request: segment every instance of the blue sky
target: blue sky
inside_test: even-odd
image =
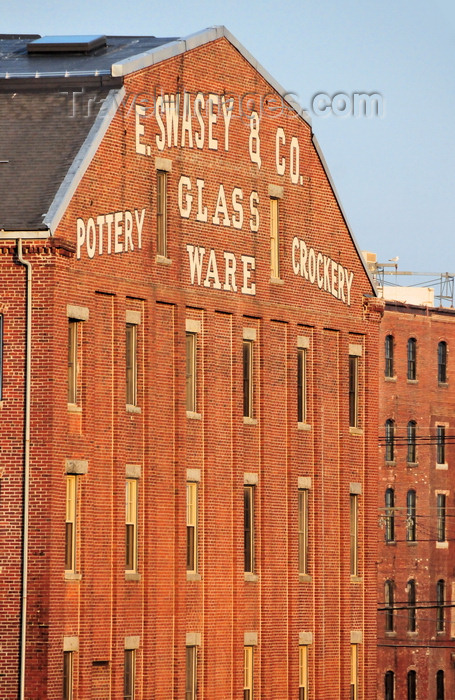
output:
[[[129,3],[116,0],[42,0],[38,3],[19,0],[2,4],[1,31],[5,33],[70,34],[107,34],[184,36],[213,25],[224,24],[260,62],[311,113],[313,128],[322,148],[352,230],[361,248],[377,252],[380,262],[399,255],[399,269],[429,272],[455,272],[455,186],[455,140],[452,133],[455,111],[455,5],[448,1],[398,0],[281,0],[228,1],[182,0],[173,3],[141,0]],[[381,117],[317,116],[311,108],[313,96],[323,93],[330,96],[341,93],[351,98],[354,93],[380,93],[384,112]]]

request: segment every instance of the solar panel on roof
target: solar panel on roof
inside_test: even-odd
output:
[[[105,46],[107,42],[105,35],[73,35],[71,36],[45,36],[28,43],[27,48],[28,53],[60,53],[69,52],[88,53],[98,48]]]

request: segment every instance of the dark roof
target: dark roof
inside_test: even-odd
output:
[[[112,65],[169,43],[174,38],[138,37],[106,37],[106,46],[87,52],[64,52],[29,54],[26,46],[40,35],[0,35],[0,120],[1,128],[0,151],[0,230],[32,230],[47,229],[44,219],[60,186],[84,143],[110,89],[122,87],[123,78],[110,78]]]
[[[0,78],[53,77],[111,75],[111,65],[131,57],[151,50],[174,41],[176,37],[168,37],[162,38],[138,36],[107,36],[107,45],[87,53],[80,52],[36,53],[28,54],[26,45],[39,37],[33,36],[0,35]]]
[[[0,143],[0,229],[11,230],[30,230],[45,229],[43,218],[50,206],[58,189],[86,138],[109,91],[107,88],[87,88],[75,105],[76,109],[73,117],[72,93],[64,95],[64,88],[60,86],[49,90],[0,93],[0,120],[2,131]],[[88,106],[90,99],[94,100],[89,111]]]

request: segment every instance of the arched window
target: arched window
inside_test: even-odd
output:
[[[388,488],[385,493],[385,541],[390,542],[394,541],[394,488]]]
[[[407,463],[416,463],[416,422],[412,420],[408,422],[407,429]]]
[[[385,377],[394,377],[394,339],[393,335],[387,335],[385,339]]]
[[[436,676],[436,700],[445,700],[444,677],[444,671],[442,670],[438,670]]]
[[[416,541],[416,490],[409,490],[407,493],[407,522],[406,537],[407,541],[413,542]]]
[[[395,428],[395,424],[392,419],[388,419],[385,424],[385,460],[390,462],[394,461],[394,446]]]
[[[394,672],[390,670],[385,673],[384,682],[385,680],[385,687],[384,700],[394,700]]]
[[[416,369],[416,350],[417,342],[415,338],[411,338],[408,340],[407,353],[407,376],[408,380],[416,380],[417,376]]]
[[[416,700],[416,695],[417,675],[415,670],[410,670],[407,675],[407,700]]]
[[[441,341],[438,345],[438,383],[447,383],[447,345],[445,341]]]
[[[445,583],[443,579],[439,579],[436,585],[436,601],[437,605],[436,612],[436,632],[443,632],[445,627],[445,607],[444,609],[445,601]]]
[[[416,588],[414,579],[410,579],[407,584],[408,606],[408,632],[416,632]]]
[[[394,632],[394,582],[391,580],[387,580],[385,583],[385,628],[386,632]]]

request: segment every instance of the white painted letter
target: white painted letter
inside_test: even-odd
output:
[[[201,282],[202,264],[205,252],[205,248],[191,245],[187,244],[186,248],[189,256],[190,272],[191,284],[194,284],[195,272],[197,276],[197,284],[200,286]]]
[[[228,214],[225,194],[223,185],[221,183],[219,190],[215,212],[212,218],[213,225],[214,224],[220,225],[219,214],[221,213],[225,214],[222,222],[224,226],[230,226],[230,219]]]
[[[256,205],[260,204],[259,203],[259,196],[256,191],[252,191],[250,195],[250,212],[251,216],[250,221],[250,230],[253,232],[257,232],[259,229],[259,211]]]
[[[135,218],[138,231],[138,248],[141,249],[142,247],[142,230],[144,222],[146,209],[144,207],[141,211],[140,219],[139,217],[138,219],[138,210],[135,210]]]
[[[192,126],[191,119],[191,115],[190,94],[186,92],[184,93],[183,112],[182,116],[181,137],[181,146],[185,148],[185,134],[188,133],[188,143],[190,148],[193,148]]]
[[[209,149],[216,150],[218,149],[218,140],[213,137],[213,126],[217,121],[217,112],[212,111],[215,103],[218,108],[219,100],[218,95],[214,94],[210,94],[208,102],[208,145]]]
[[[232,197],[232,206],[235,212],[236,212],[240,215],[237,220],[234,214],[232,217],[232,226],[236,229],[242,229],[243,223],[243,206],[241,203],[243,200],[243,191],[239,188],[233,188]]]
[[[185,187],[189,190],[191,190],[191,181],[189,177],[181,175],[178,187],[178,205],[181,217],[184,218],[189,218],[191,213],[192,203],[193,199],[192,195],[186,194],[185,197],[185,204],[183,198],[183,188]]]
[[[299,145],[297,137],[292,137],[291,141],[290,150],[290,172],[291,182],[294,184],[298,184],[299,180],[299,171],[300,167],[299,162]]]
[[[257,164],[260,170],[261,165],[260,148],[259,125],[259,118],[257,112],[253,111],[250,117],[249,151],[251,161]]]
[[[135,104],[135,120],[136,140],[135,138],[136,146],[136,153],[144,155],[146,154],[146,145],[140,142],[140,136],[144,135],[144,125],[140,121],[140,116],[144,116],[146,111],[144,106]]]
[[[244,294],[251,295],[255,295],[255,283],[252,281],[250,286],[248,286],[248,281],[251,276],[251,270],[255,270],[256,264],[255,258],[251,256],[242,255],[241,258],[243,265],[243,285],[240,291]]]
[[[276,170],[278,175],[285,175],[285,159],[283,156],[280,161],[280,155],[279,151],[280,147],[280,142],[285,146],[285,133],[283,129],[279,127],[276,133]]]
[[[236,259],[234,254],[229,252],[224,252],[225,264],[225,283],[223,289],[227,291],[232,291],[236,292],[237,288],[235,279],[236,267]]]
[[[125,236],[125,242],[124,246],[125,252],[129,250],[133,251],[134,249],[132,238],[133,219],[130,211],[126,210],[124,213],[125,224],[125,228],[124,232]]]
[[[202,191],[205,185],[205,181],[202,179],[196,179],[196,183],[198,191],[198,209],[197,213],[196,220],[200,222],[207,222],[207,207],[203,206]]]
[[[205,287],[211,287],[210,279],[214,279],[213,286],[216,289],[221,289],[217,266],[216,257],[214,249],[211,249],[207,268],[206,277],[203,283]]]
[[[77,259],[80,259],[81,255],[80,253],[81,247],[85,240],[86,235],[84,219],[78,218],[77,221]]]
[[[204,109],[205,103],[204,97],[202,93],[198,93],[196,97],[194,102],[194,106],[195,114],[200,126],[200,132],[195,132],[195,139],[196,145],[198,149],[202,149],[204,145],[205,131],[205,125],[201,113],[201,109]]]
[[[161,133],[161,135],[156,134],[156,143],[157,147],[160,151],[164,150],[165,144],[165,131],[164,126],[161,115],[162,111],[163,111],[162,106],[162,96],[158,96],[156,100],[156,104],[155,113],[156,120]]]

